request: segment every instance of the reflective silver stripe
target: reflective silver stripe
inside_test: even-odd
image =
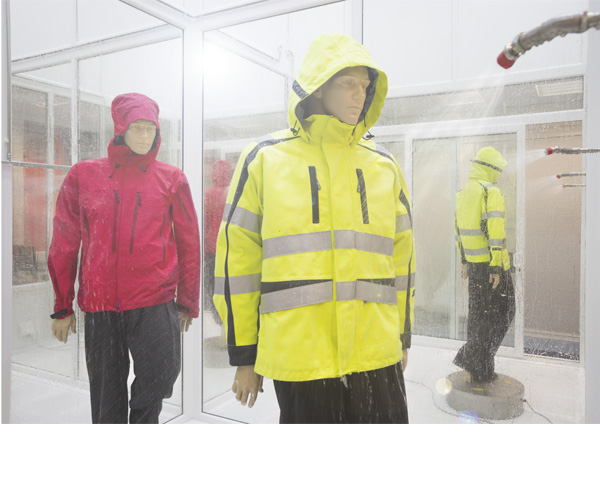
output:
[[[397,291],[406,291],[408,286],[408,276],[404,275],[406,276],[396,276],[395,281],[396,292]],[[415,273],[411,273],[410,277],[410,281],[411,287],[415,287],[415,277],[416,279]]]
[[[262,216],[256,214],[248,210],[238,206],[235,210],[230,223],[256,233],[260,233],[262,222]],[[226,204],[223,216],[223,221],[227,221],[231,207],[232,205]]]
[[[410,217],[407,213],[402,215],[396,217],[396,233],[399,233],[408,230],[412,228]]]
[[[479,229],[461,229],[459,228],[460,235],[463,236],[484,236],[484,233]]]
[[[268,313],[327,302],[333,300],[333,283],[329,281],[320,283],[313,284],[262,294],[260,307],[261,313]]]
[[[490,253],[489,252],[488,248],[476,249],[474,249],[476,250],[463,248],[465,255],[478,256],[483,255],[487,255]]]
[[[394,287],[387,286],[363,281],[354,281],[350,282],[336,282],[336,297],[338,301],[359,300],[378,303],[396,305],[397,303],[396,291]]]
[[[488,239],[488,246],[503,246],[503,244],[505,240],[499,239]]]
[[[482,213],[482,220],[483,220],[491,218],[504,218],[505,216],[505,212],[503,211],[490,211]]]
[[[290,235],[265,239],[263,241],[263,259],[293,254],[327,250],[331,250],[331,234],[328,230],[323,232],[309,233]]]
[[[261,273],[256,274],[246,275],[231,277],[229,277],[230,291],[231,295],[250,293],[260,291],[261,281]],[[225,295],[225,277],[215,277],[215,294]]]
[[[334,230],[334,243],[336,248],[345,249],[354,249],[391,256],[393,256],[394,240],[386,237],[348,230]]]

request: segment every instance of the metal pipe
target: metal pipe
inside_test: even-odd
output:
[[[510,68],[519,57],[532,48],[551,40],[558,36],[564,36],[571,33],[582,33],[591,28],[600,29],[600,13],[588,13],[586,10],[583,14],[554,18],[531,30],[518,34],[513,41],[508,44],[500,54],[497,59],[498,64],[506,69]]]
[[[569,172],[565,173],[557,174],[556,177],[560,179],[562,177],[571,177],[582,176],[586,176],[586,173],[584,172]]]
[[[573,155],[577,154],[594,153],[600,153],[600,148],[577,148],[555,147],[545,148],[546,155],[557,154],[569,154]]]

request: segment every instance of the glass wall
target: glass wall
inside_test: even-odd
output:
[[[11,422],[91,422],[83,333],[84,315],[74,304],[77,322],[77,335],[70,335],[65,345],[52,336],[52,313],[55,298],[47,267],[47,255],[52,235],[52,224],[58,192],[71,165],[78,161],[107,156],[107,147],[114,133],[110,107],[114,97],[120,93],[135,92],[147,95],[159,103],[162,141],[158,159],[181,168],[182,50],[180,35],[172,39],[94,56],[94,50],[78,52],[74,62],[14,73],[12,79],[13,161],[17,163],[13,168],[13,329]],[[20,68],[19,54],[34,55],[43,49],[67,49],[76,41],[98,40],[164,25],[153,18],[116,0],[103,2],[58,2],[69,14],[64,19],[72,19],[61,33],[45,28],[48,32],[44,48],[36,46],[36,37],[23,37],[31,28],[27,7],[38,6],[44,2],[11,1],[13,68]],[[166,421],[182,413],[182,385],[180,377],[175,386],[173,396],[164,403],[160,421]],[[133,364],[129,382],[133,379]]]
[[[219,177],[219,171],[234,169],[241,152],[250,140],[287,127],[287,100],[293,78],[313,38],[319,34],[330,32],[346,32],[344,2],[244,24],[205,34],[205,62],[204,93],[205,111],[204,134],[204,184],[205,194],[204,245],[203,388],[203,410],[208,413],[246,422],[278,422],[278,408],[271,380],[264,383],[265,392],[259,396],[259,402],[250,410],[236,402],[231,391],[235,368],[229,366],[224,330],[212,303],[216,233],[214,226],[220,224],[224,207],[224,195],[220,206],[210,206],[211,200],[219,199],[219,189],[226,194],[226,190],[214,183]],[[226,40],[228,48],[218,45]]]

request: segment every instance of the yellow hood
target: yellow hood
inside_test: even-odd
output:
[[[347,67],[366,66],[369,71],[371,83],[368,89],[364,108],[359,122],[354,129],[355,141],[359,140],[379,119],[388,90],[387,76],[375,62],[365,48],[348,35],[335,33],[321,35],[313,41],[300,67],[298,77],[294,82],[292,92],[290,93],[288,114],[290,126],[306,138],[306,130],[303,121],[306,117],[304,114],[303,101],[338,72]]]

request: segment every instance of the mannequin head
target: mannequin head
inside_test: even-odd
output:
[[[129,125],[123,136],[124,142],[135,154],[144,155],[148,153],[151,149],[156,136],[156,124],[151,121],[143,119],[139,119],[129,124]]]
[[[367,68],[363,66],[345,68],[337,73],[311,95],[310,114],[325,114],[334,116],[344,123],[352,125],[356,125],[363,109],[366,97],[366,90],[370,83],[369,74]]]

